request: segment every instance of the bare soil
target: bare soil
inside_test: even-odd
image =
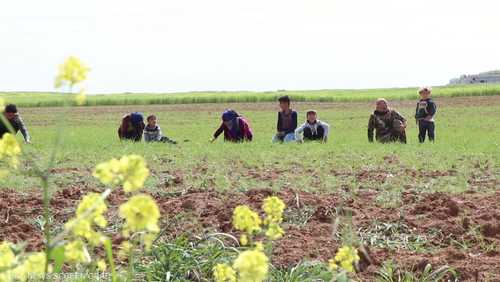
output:
[[[286,235],[274,244],[272,262],[278,266],[291,266],[305,259],[326,261],[333,256],[341,243],[333,234],[333,222],[337,216],[351,214],[354,230],[366,230],[376,222],[391,223],[402,223],[411,230],[412,235],[420,235],[426,238],[425,251],[412,250],[402,245],[397,248],[388,248],[364,245],[371,255],[369,260],[365,259],[358,271],[358,276],[365,281],[373,281],[376,272],[384,261],[393,260],[406,268],[421,269],[429,262],[436,268],[445,265],[456,268],[462,281],[500,281],[500,201],[500,191],[487,194],[472,191],[461,195],[452,195],[443,193],[421,194],[411,189],[402,194],[402,206],[397,209],[380,207],[375,199],[379,191],[367,189],[351,197],[336,193],[311,193],[286,189],[276,192],[266,189],[257,189],[242,193],[204,191],[188,191],[182,195],[162,196],[154,195],[162,212],[162,225],[169,237],[181,234],[199,234],[203,232],[218,231],[239,235],[232,228],[231,221],[232,211],[237,205],[246,204],[259,211],[264,198],[270,195],[278,195],[287,205],[284,224]],[[21,194],[11,190],[0,190],[0,241],[27,242],[27,250],[33,250],[43,248],[42,232],[34,222],[42,213],[42,203],[40,193]],[[55,193],[51,201],[52,213],[55,225],[60,226],[73,215],[74,208],[84,193],[79,187],[68,187]],[[125,200],[124,192],[114,191],[108,199],[111,214],[116,214],[116,207]],[[116,236],[113,243],[117,244],[122,240]],[[359,177],[367,177],[367,173],[359,172]],[[297,215],[306,215],[298,220]]]

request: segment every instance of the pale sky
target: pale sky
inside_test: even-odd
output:
[[[219,0],[0,0],[0,91],[51,91],[57,67],[68,55],[78,56],[92,68],[85,88],[92,93],[127,92],[172,92],[176,91],[314,89],[394,87],[447,84],[448,80],[461,74],[500,69],[500,0]]]

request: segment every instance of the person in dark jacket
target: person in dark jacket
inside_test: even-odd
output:
[[[122,121],[120,126],[118,129],[118,135],[121,140],[130,140],[138,142],[142,140],[143,133],[145,126],[144,120],[142,114],[138,112],[133,112],[122,117]]]
[[[222,123],[218,129],[215,132],[210,142],[214,142],[220,134],[224,133],[224,141],[235,142],[252,141],[253,137],[253,133],[247,120],[236,112],[233,110],[229,109],[224,111],[222,115]]]
[[[278,99],[280,108],[281,110],[278,114],[277,128],[277,132],[272,141],[273,143],[282,142],[291,142],[296,141],[295,131],[297,127],[297,112],[292,109],[290,103],[291,102],[289,96],[283,96]]]
[[[23,121],[18,112],[16,105],[12,104],[5,105],[5,108],[3,114],[6,120],[9,122],[10,126],[14,132],[13,133],[20,131],[24,138],[25,143],[31,143],[31,139],[28,131]],[[9,125],[6,125],[3,121],[3,119],[0,119],[0,139],[6,133],[10,133]]]
[[[373,131],[375,130],[375,139],[379,142],[383,143],[394,142],[398,141],[402,143],[406,143],[406,134],[405,129],[407,125],[406,123],[406,119],[400,114],[397,111],[390,108],[386,99],[380,98],[376,101],[376,109],[370,117],[368,124],[368,139],[370,143],[374,141]]]
[[[427,134],[430,142],[434,142],[435,138],[435,122],[434,117],[437,110],[437,106],[431,98],[431,94],[432,90],[430,87],[421,87],[418,92],[421,98],[418,102],[416,108],[416,112],[415,116],[416,122],[419,128],[419,142],[422,143],[424,142]]]

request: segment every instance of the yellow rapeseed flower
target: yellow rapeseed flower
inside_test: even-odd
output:
[[[4,108],[6,103],[5,104],[5,99],[0,97],[0,108],[3,109]]]
[[[65,260],[71,263],[83,263],[85,264],[90,263],[91,259],[86,247],[83,241],[79,240],[75,240],[66,244],[64,247],[65,251],[64,252]]]
[[[85,104],[86,100],[86,94],[84,89],[81,89],[79,93],[75,95],[75,98],[74,98],[77,105],[81,106]]]
[[[284,234],[285,233],[278,223],[271,223],[268,225],[268,229],[266,231],[265,235],[271,240],[276,240],[282,237]]]
[[[213,269],[213,275],[216,282],[236,282],[236,273],[232,267],[226,264],[217,264]]]
[[[337,252],[334,258],[329,261],[330,268],[334,270],[338,268],[338,267],[340,263],[340,267],[348,272],[354,272],[354,266],[360,259],[356,249],[350,246],[342,246]]]
[[[268,258],[261,250],[255,249],[245,251],[239,254],[233,264],[233,268],[238,272],[239,276],[238,281],[243,282],[260,282],[265,280],[267,276],[268,272]]]
[[[84,238],[90,242],[93,246],[99,245],[103,240],[104,236],[99,232],[95,231],[93,226],[105,227],[108,223],[104,217],[107,207],[101,195],[97,193],[89,193],[83,197],[76,210],[76,218],[72,219],[65,224],[65,228],[71,231],[74,236]]]
[[[118,253],[118,257],[122,259],[124,259],[128,258],[129,255],[132,250],[132,244],[128,241],[123,241],[120,245]]]
[[[128,201],[120,206],[119,211],[120,217],[124,218],[126,222],[124,230],[126,235],[130,232],[134,232],[145,231],[153,233],[159,232],[158,221],[160,214],[158,206],[152,197],[148,195],[143,194],[139,194],[131,197]]]
[[[232,216],[233,224],[234,228],[240,231],[244,231],[251,235],[254,232],[258,232],[261,230],[260,226],[262,223],[260,218],[258,214],[250,209],[247,205],[242,205],[236,207],[233,212],[233,218]]]
[[[36,252],[38,253],[31,254],[24,260],[22,264],[18,265],[13,271],[14,276],[20,281],[36,281],[43,280],[45,272],[46,254],[42,252]]]
[[[246,246],[248,243],[248,238],[247,234],[243,234],[241,235],[239,240],[241,245],[244,246]]]
[[[106,262],[102,259],[100,259],[97,263],[98,270],[102,272],[106,271],[107,267]]]
[[[12,266],[15,262],[16,258],[11,248],[11,244],[7,241],[3,241],[0,245],[0,269],[8,268]]]
[[[72,87],[77,84],[87,79],[87,74],[90,69],[82,63],[80,59],[75,57],[71,56],[64,61],[64,63],[59,66],[59,71],[55,79],[55,88],[60,88],[65,85]]]
[[[266,214],[266,217],[265,224],[276,223],[281,223],[283,218],[283,212],[286,207],[286,206],[283,201],[279,198],[275,196],[271,196],[273,197],[267,197],[263,202],[262,208]]]
[[[124,191],[127,192],[132,192],[142,188],[146,179],[149,174],[149,171],[146,165],[144,158],[138,155],[130,155],[124,156],[119,160],[115,159],[97,165],[93,175],[99,179],[103,184],[118,185],[123,185]]]
[[[100,227],[104,227],[108,224],[103,214],[107,211],[107,207],[104,201],[100,194],[96,193],[89,193],[85,195],[79,204],[76,211],[76,217],[84,217],[93,223]]]
[[[21,153],[21,148],[15,137],[15,136],[10,133],[5,133],[1,139],[0,140],[0,160],[5,159],[9,162],[10,166],[14,168],[17,168],[18,164],[18,158],[17,158]]]

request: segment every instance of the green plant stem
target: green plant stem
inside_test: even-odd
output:
[[[43,216],[45,221],[44,226],[44,234],[46,247],[45,250],[46,260],[44,270],[45,275],[44,277],[44,281],[47,281],[47,274],[49,269],[51,248],[51,240],[50,227],[51,229],[50,218],[51,215],[50,208],[49,177],[52,169],[55,165],[57,153],[62,143],[63,132],[62,129],[64,128],[63,124],[66,111],[62,111],[57,117],[58,124],[57,129],[54,145],[52,149],[46,169],[42,173],[41,171],[40,177],[43,190]],[[72,92],[72,86],[70,86],[70,92]]]

